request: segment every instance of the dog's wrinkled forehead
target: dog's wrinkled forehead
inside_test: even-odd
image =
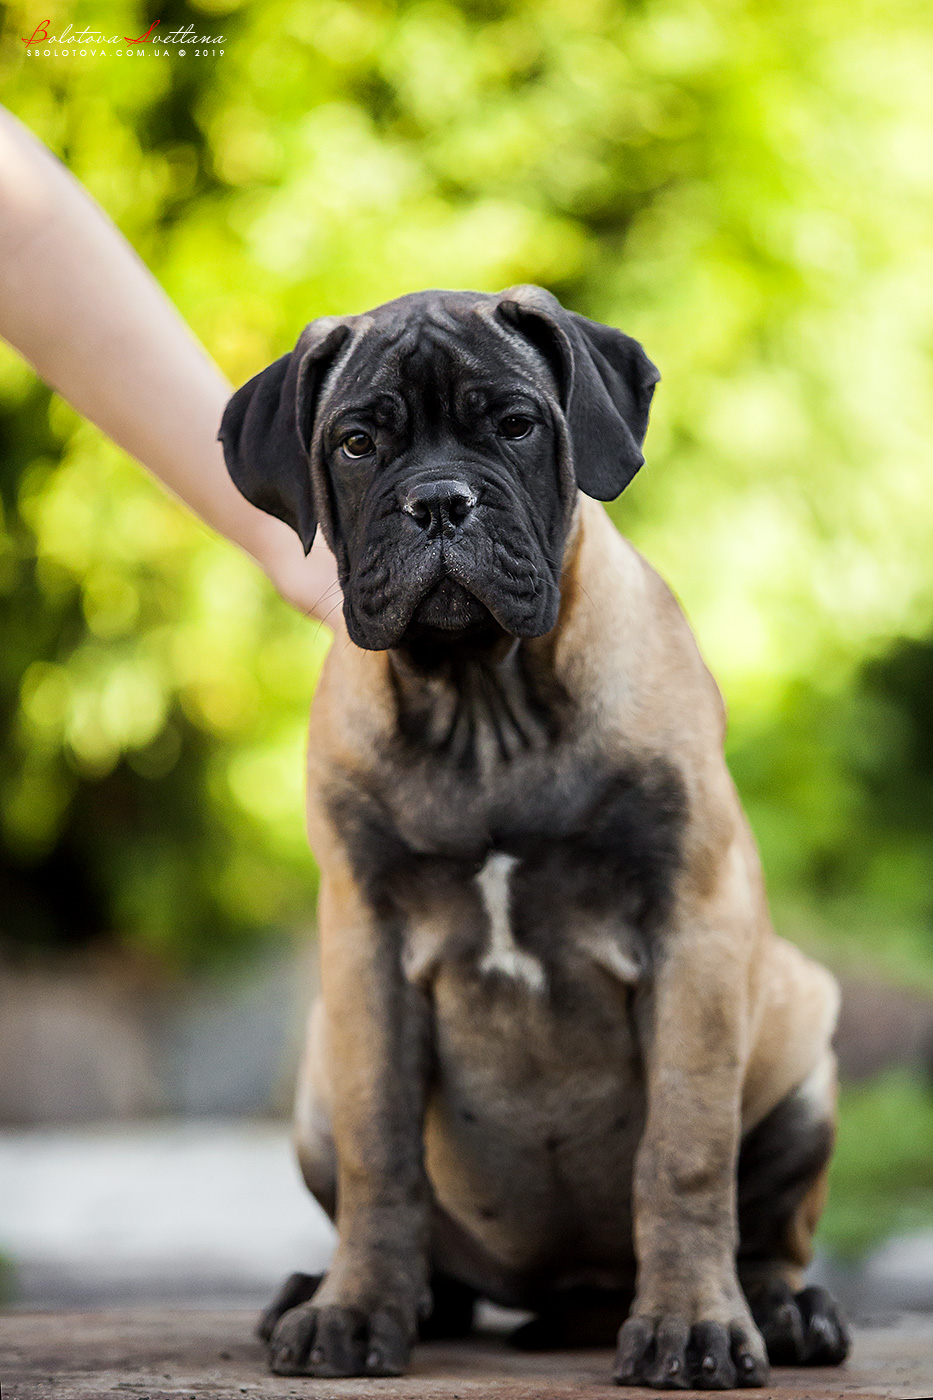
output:
[[[448,396],[457,393],[474,395],[474,403],[485,392],[526,384],[555,399],[559,387],[544,355],[530,342],[516,335],[493,314],[498,298],[472,293],[425,292],[406,295],[355,319],[354,333],[323,387],[320,410],[322,420],[342,401],[373,401],[384,395],[401,399],[400,408],[439,412],[452,406]]]

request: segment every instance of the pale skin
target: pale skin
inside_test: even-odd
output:
[[[249,554],[293,607],[314,617],[327,618],[339,596],[334,558],[319,536],[306,559],[298,536],[283,522],[255,508],[240,495],[228,476],[217,432],[231,387],[140,259],[100,207],[54,156],[6,110],[0,108],[0,335],[28,361],[45,382],[139,462],[207,524]]]

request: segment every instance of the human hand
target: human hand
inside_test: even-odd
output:
[[[250,552],[270,579],[282,597],[299,611],[327,622],[338,616],[342,605],[342,595],[337,578],[336,562],[324,539],[318,535],[309,554],[305,556],[300,540],[290,527],[274,517],[262,516],[255,544],[251,545]]]

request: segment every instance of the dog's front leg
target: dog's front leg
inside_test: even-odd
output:
[[[641,1027],[648,1095],[646,1126],[636,1158],[633,1186],[636,1254],[638,1259],[637,1293],[630,1316],[620,1331],[615,1374],[616,1382],[664,1388],[759,1386],[768,1376],[766,1352],[736,1277],[736,1166],[740,1129],[740,1100],[749,1039],[749,963],[753,937],[749,922],[738,922],[729,902],[709,900],[674,920],[671,928],[659,937],[652,978],[644,999]]]
[[[400,1374],[406,1366],[419,1315],[429,1308],[427,1264],[429,1194],[423,1161],[422,1130],[429,1047],[429,1014],[426,998],[401,975],[398,929],[376,915],[346,864],[329,860],[322,882],[320,913],[322,990],[327,1010],[328,1058],[337,1164],[337,1248],[329,1273],[311,1300],[283,1315],[270,1341],[271,1368],[278,1373],[326,1376]]]

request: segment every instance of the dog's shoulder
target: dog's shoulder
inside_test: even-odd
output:
[[[628,749],[634,740],[639,748],[673,755],[721,749],[725,728],[725,706],[720,692],[703,659],[687,619],[671,588],[637,549],[616,528],[599,503],[581,497],[579,529],[565,571],[561,615],[553,647],[555,670],[563,685],[592,711],[593,722]]]

